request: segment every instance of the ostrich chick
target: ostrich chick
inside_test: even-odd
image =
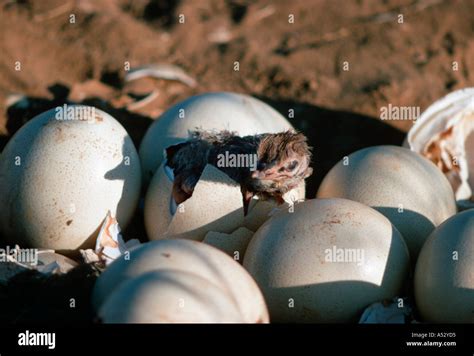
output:
[[[290,131],[272,134],[262,134],[241,137],[232,132],[226,131],[217,132],[193,131],[188,141],[171,146],[166,149],[166,166],[173,171],[174,177],[172,195],[176,204],[180,204],[192,196],[195,187],[206,165],[211,164],[225,173],[233,180],[240,184],[243,198],[244,214],[247,214],[250,201],[254,195],[264,199],[273,198],[280,204],[284,203],[283,194],[297,187],[299,183],[312,174],[312,170],[309,166],[311,159],[311,149],[308,145],[306,137],[302,134]],[[231,164],[222,158],[245,158],[246,164]]]

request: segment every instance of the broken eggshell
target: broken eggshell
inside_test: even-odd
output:
[[[63,274],[68,272],[78,265],[74,260],[50,250],[21,249],[18,245],[11,249],[10,254],[0,253],[0,284],[6,284],[9,279],[20,273],[27,271],[34,270],[46,275],[57,274]],[[28,261],[23,261],[22,257],[28,257]],[[35,256],[31,254],[37,254]]]
[[[435,163],[448,179],[455,193],[458,205],[461,210],[474,207],[474,88],[466,88],[451,93],[440,99],[427,108],[409,131],[405,145],[412,150],[421,154]]]
[[[244,227],[241,227],[236,230],[230,234],[216,232],[212,231],[206,234],[203,242],[215,247],[224,252],[233,258],[237,261],[242,261],[246,250],[249,243],[254,233],[250,230]]]
[[[189,132],[197,129],[208,130],[225,130],[234,131],[242,136],[263,133],[274,133],[293,129],[290,123],[280,114],[266,103],[247,95],[225,92],[215,92],[202,94],[191,97],[173,106],[159,117],[150,127],[144,137],[140,146],[139,153],[142,164],[143,179],[145,184],[149,183],[157,169],[163,161],[165,148],[189,139]]]
[[[278,206],[274,201],[260,201],[254,198],[249,208],[249,213],[244,218],[243,207],[243,200],[240,186],[223,172],[211,165],[206,166],[197,184],[191,197],[178,206],[174,202],[172,195],[172,179],[162,165],[157,171],[148,189],[145,200],[144,211],[146,232],[150,240],[157,240],[172,237],[176,237],[202,241],[207,233],[211,231],[225,233],[230,233],[243,225],[254,232],[266,220],[273,209],[284,209],[287,205]],[[301,182],[300,186],[285,194],[284,199],[292,201],[304,199],[305,183]]]
[[[109,210],[114,214],[122,227],[127,226],[138,202],[141,182],[141,172],[139,159],[132,140],[124,128],[110,115],[94,107],[70,105],[65,108],[59,107],[40,114],[22,127],[9,141],[0,158],[0,231],[8,243],[31,247],[70,250],[91,247],[105,216]],[[61,111],[64,115],[58,116]]]
[[[155,240],[167,238],[171,236],[202,241],[207,232],[216,231],[229,233],[241,226],[244,219],[242,197],[239,185],[232,180],[224,173],[211,165],[207,165],[203,172],[201,177],[197,184],[191,197],[174,209],[172,197],[172,182],[167,175],[163,167],[159,168],[148,189],[145,201],[145,226],[149,240]]]
[[[209,245],[195,241],[179,239],[168,239],[146,243],[131,249],[127,257],[119,257],[107,267],[97,280],[92,295],[92,303],[96,311],[108,299],[112,292],[125,281],[150,271],[166,269],[176,269],[181,271],[194,273],[216,285],[221,289],[228,292],[237,305],[246,322],[251,323],[265,323],[269,321],[268,313],[264,299],[256,283],[242,266],[223,252]]]

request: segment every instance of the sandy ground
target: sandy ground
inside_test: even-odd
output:
[[[312,197],[325,173],[343,156],[363,147],[379,144],[401,144],[412,122],[408,120],[381,121],[380,109],[388,105],[426,108],[434,100],[455,89],[474,85],[474,1],[470,0],[276,0],[198,0],[194,1],[140,0],[83,0],[55,1],[2,0],[0,7],[0,150],[21,125],[40,112],[61,104],[66,100],[96,105],[118,118],[130,133],[137,146],[151,122],[170,106],[191,95],[209,91],[234,91],[253,95],[265,101],[287,116],[289,109],[294,109],[295,115],[290,121],[308,136],[315,152],[314,163],[315,173],[308,182],[308,196]],[[194,88],[178,82],[146,79],[125,86],[123,81],[126,61],[133,67],[153,63],[177,64],[198,81]],[[139,110],[129,110],[125,104],[133,98],[140,97],[157,89],[157,98]],[[130,229],[136,234],[143,234],[142,218],[138,215]],[[22,94],[29,99],[29,106],[7,105]],[[240,70],[234,71],[236,60]]]

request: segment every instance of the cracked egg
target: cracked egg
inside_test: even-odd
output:
[[[274,133],[293,129],[290,123],[277,111],[265,103],[248,95],[226,92],[215,92],[193,96],[175,105],[160,116],[150,127],[144,137],[140,146],[139,153],[142,164],[142,168],[144,183],[148,184],[164,159],[163,153],[165,148],[183,141],[189,138],[189,131],[198,129],[219,131],[224,130],[235,131],[241,136],[265,133]]]
[[[250,205],[248,215],[244,217],[242,195],[240,185],[234,181],[217,168],[211,165],[206,166],[194,190],[192,197],[177,206],[172,197],[172,181],[162,164],[150,183],[145,200],[145,226],[149,240],[155,240],[173,237],[202,241],[209,231],[229,234],[240,227],[244,226],[254,231],[269,218],[272,210],[278,207],[274,201],[261,201],[255,198]],[[304,199],[305,190],[303,181],[300,186],[285,194],[284,198],[292,201]],[[280,205],[281,210],[287,205]]]
[[[412,150],[421,154],[433,162],[442,171],[449,181],[455,193],[458,205],[461,210],[474,207],[474,88],[466,88],[451,93],[440,99],[427,108],[409,131],[405,145]]]

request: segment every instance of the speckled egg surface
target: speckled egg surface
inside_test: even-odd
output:
[[[421,246],[435,227],[457,212],[454,193],[447,179],[435,165],[420,155],[405,148],[394,146],[376,146],[363,149],[353,153],[335,165],[325,177],[321,184],[317,194],[317,198],[328,198],[337,197],[357,201],[372,207],[384,214],[397,228],[403,236],[409,248],[411,256],[415,262]]]
[[[362,204],[344,199],[313,199],[296,205],[293,213],[285,212],[277,213],[256,232],[247,249],[244,259],[244,266],[254,278],[262,290],[270,312],[270,320],[280,322],[307,322],[330,323],[352,322],[357,320],[364,308],[374,302],[393,297],[399,293],[408,270],[409,258],[407,247],[400,234],[384,216],[375,210]]]
[[[5,148],[0,159],[0,228],[8,243],[17,243],[23,246],[39,247],[60,250],[74,250],[80,248],[89,247],[108,211],[117,216],[119,224],[124,228],[132,217],[138,201],[141,181],[141,171],[138,155],[131,139],[123,127],[112,117],[106,113],[94,108],[81,106],[82,115],[58,120],[56,108],[48,111],[34,118],[18,131]],[[77,113],[81,113],[76,105]]]

